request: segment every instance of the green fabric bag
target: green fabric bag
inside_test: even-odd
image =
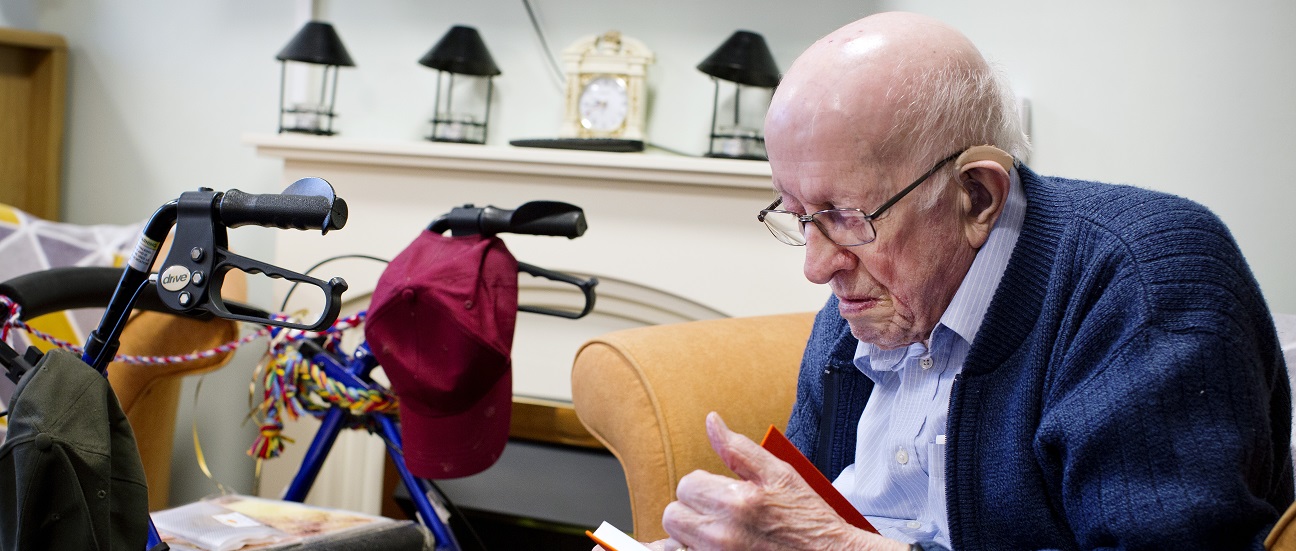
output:
[[[54,348],[21,378],[10,402],[8,437],[0,449],[0,550],[141,551],[147,544],[148,501],[145,474],[131,428],[106,378],[68,351]]]

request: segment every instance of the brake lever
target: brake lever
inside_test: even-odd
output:
[[[306,275],[233,253],[218,247],[215,255],[217,259],[214,266],[214,274],[208,292],[208,300],[202,307],[218,317],[302,330],[309,331],[320,331],[329,328],[339,316],[342,304],[341,295],[348,289],[348,285],[341,277],[335,277],[326,282]],[[296,283],[312,285],[318,288],[324,293],[325,303],[321,311],[321,316],[313,323],[308,324],[293,322],[268,316],[264,317],[231,312],[220,293],[225,274],[234,268],[250,274],[262,274],[271,278],[288,280]]]
[[[518,306],[519,311],[555,316],[570,319],[579,319],[584,317],[592,311],[595,305],[596,295],[594,289],[600,281],[595,277],[583,279],[565,273],[546,269],[522,262],[518,262],[519,271],[530,275],[573,285],[579,288],[584,296],[585,302],[583,309],[579,312],[573,312],[546,307],[523,305]]]
[[[348,287],[343,278],[334,278],[327,282],[273,265],[229,252],[226,227],[216,219],[214,206],[223,194],[204,187],[199,191],[183,193],[177,202],[177,223],[172,248],[159,270],[157,278],[157,292],[163,303],[171,310],[185,312],[201,309],[223,318],[309,331],[317,331],[327,328],[336,320],[341,308],[341,295]],[[232,269],[312,285],[321,289],[326,297],[322,316],[310,325],[271,317],[231,312],[220,293],[225,275]]]

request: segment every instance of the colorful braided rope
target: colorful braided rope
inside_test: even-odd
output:
[[[259,459],[279,457],[286,444],[295,442],[283,433],[285,415],[294,420],[304,413],[321,418],[332,406],[341,407],[349,413],[347,428],[376,431],[375,414],[396,414],[398,406],[396,397],[382,388],[355,388],[329,377],[323,367],[305,358],[297,346],[302,340],[324,338],[325,348],[335,352],[342,333],[359,326],[363,322],[365,311],[336,321],[324,331],[310,331],[264,326],[238,339],[207,350],[172,356],[150,356],[116,355],[114,361],[138,365],[170,364],[211,357],[230,352],[259,338],[270,336],[271,342],[265,358],[252,379],[262,385],[261,399],[252,405],[248,416],[260,424],[257,438],[246,454]],[[0,311],[4,311],[4,320],[0,332],[0,340],[8,340],[11,328],[21,329],[33,337],[79,354],[84,353],[81,346],[57,338],[33,327],[21,320],[21,306],[7,296],[0,295]],[[276,314],[276,319],[289,320],[288,315]]]
[[[248,343],[269,334],[269,327],[261,327],[259,330],[232,341],[208,350],[198,351],[182,355],[160,356],[144,356],[117,354],[113,361],[136,365],[154,365],[179,363],[212,357],[230,352]],[[83,353],[83,346],[60,339],[33,327],[20,319],[22,308],[8,297],[0,294],[0,307],[6,308],[7,312],[2,331],[0,329],[0,340],[7,340],[11,328],[20,329],[32,336],[61,348],[72,351],[79,355]]]
[[[342,333],[361,324],[366,313],[362,312],[337,322],[323,333],[280,329],[272,330],[271,351],[258,371],[262,389],[261,398],[253,407],[250,416],[258,421],[260,428],[258,436],[247,453],[256,459],[270,459],[279,456],[290,439],[283,435],[284,418],[295,419],[304,414],[321,417],[333,407],[340,407],[348,412],[346,428],[373,431],[378,430],[374,414],[395,414],[398,406],[396,397],[380,387],[358,388],[329,377],[324,368],[301,353],[298,344],[305,339],[324,338],[324,348],[335,353]]]

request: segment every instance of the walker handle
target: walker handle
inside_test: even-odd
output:
[[[501,209],[493,206],[477,207],[471,204],[453,208],[450,212],[440,216],[429,225],[428,230],[440,234],[449,229],[454,236],[471,235],[492,236],[501,233],[508,233],[567,237],[571,239],[583,235],[587,228],[583,210],[575,205],[556,201],[530,201],[513,210]]]
[[[334,229],[341,229],[347,221],[348,211],[346,202],[336,196],[330,184],[323,179],[311,177],[300,179],[279,194],[250,194],[234,189],[225,192],[218,200],[216,207],[219,222],[229,228],[251,225],[303,230],[320,229],[324,233]]]

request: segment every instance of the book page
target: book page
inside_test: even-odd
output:
[[[605,520],[595,532],[586,531],[587,535],[607,551],[650,551],[648,548],[606,521]]]

